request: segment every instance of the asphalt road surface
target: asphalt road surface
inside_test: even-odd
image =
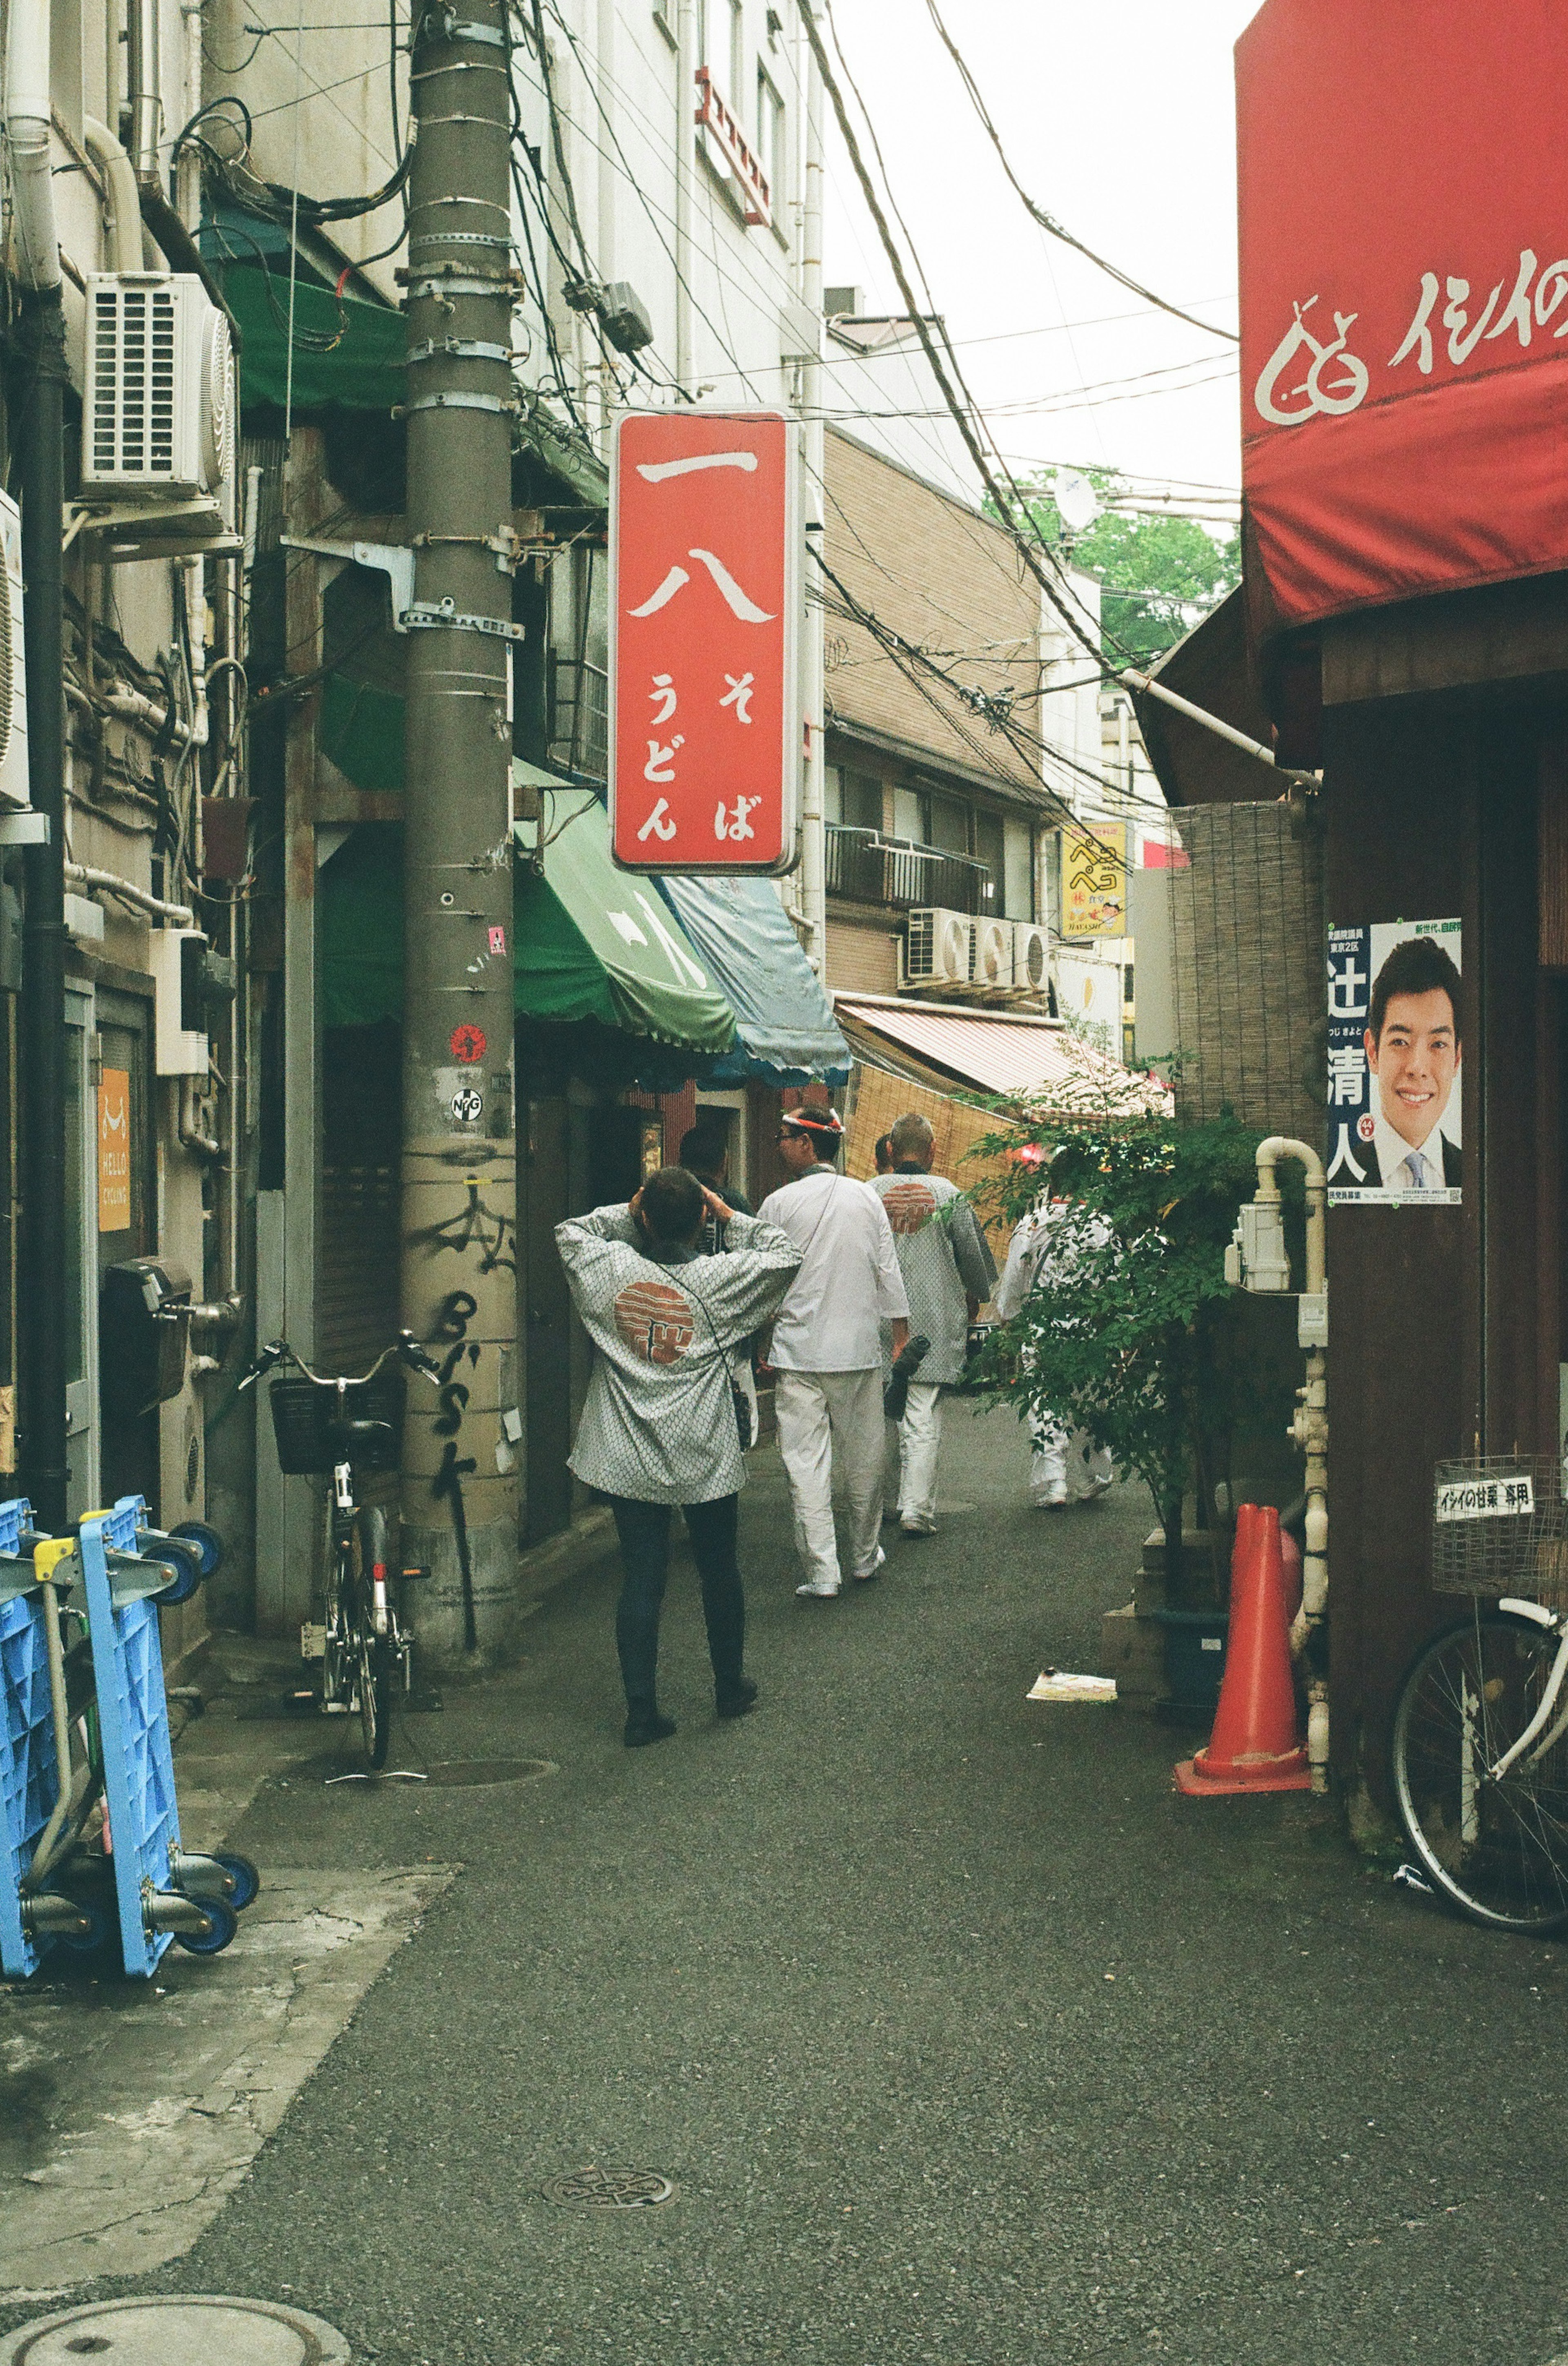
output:
[[[941,1535],[891,1545],[886,1577],[832,1606],[797,1606],[782,1473],[764,1454],[742,1514],[759,1710],[737,1725],[713,1721],[689,1561],[671,1579],[662,1696],[680,1731],[655,1750],[622,1749],[608,1575],[544,1609],[525,1665],[404,1725],[401,1763],[524,1757],[559,1770],[507,1788],[325,1785],[330,1761],[270,1782],[233,1838],[263,1865],[465,1868],[390,1962],[228,2205],[188,2255],[140,2287],[292,2299],[389,2366],[896,2365],[1160,2358],[1208,2366],[1544,2366],[1566,2350],[1564,1948],[1492,1937],[1451,1921],[1351,1853],[1337,1818],[1309,1800],[1187,1802],[1170,1791],[1182,1736],[1116,1708],[1026,1703],[1041,1665],[1094,1667],[1100,1612],[1122,1603],[1149,1512],[1141,1488],[1063,1515],[1029,1510],[1016,1424],[953,1406],[944,1449]],[[604,2211],[545,2198],[550,2180],[583,2169],[655,2172],[679,2188],[668,2206]]]

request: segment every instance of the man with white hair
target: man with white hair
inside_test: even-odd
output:
[[[836,1600],[843,1589],[832,1501],[834,1470],[845,1495],[851,1577],[863,1582],[876,1577],[886,1560],[879,1538],[882,1513],[883,1427],[880,1328],[889,1323],[898,1349],[908,1340],[908,1305],[891,1234],[880,1203],[867,1187],[834,1171],[844,1127],[834,1110],[803,1103],[782,1117],[778,1147],[792,1179],[764,1200],[759,1219],[789,1234],[801,1251],[801,1263],[774,1324],[767,1359],[777,1374],[775,1405],[780,1451],[790,1482],[802,1580],[795,1591],[803,1602]]]
[[[913,1111],[898,1119],[890,1130],[891,1173],[872,1177],[869,1188],[879,1197],[890,1224],[909,1302],[911,1329],[930,1343],[909,1385],[905,1409],[898,1424],[900,1448],[898,1515],[903,1534],[921,1538],[935,1534],[936,1468],[941,1435],[943,1390],[961,1380],[967,1358],[969,1326],[996,1280],[995,1266],[971,1208],[949,1179],[930,1173],[935,1134],[924,1117]]]

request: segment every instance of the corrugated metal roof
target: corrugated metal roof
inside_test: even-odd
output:
[[[840,996],[834,997],[834,1011],[841,1023],[901,1046],[974,1088],[998,1094],[1025,1094],[1073,1106],[1114,1089],[1119,1104],[1139,1079],[1057,1023],[946,1006]],[[1148,1107],[1163,1108],[1166,1097],[1160,1086],[1147,1083]]]

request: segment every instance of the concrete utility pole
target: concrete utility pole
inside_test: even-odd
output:
[[[407,681],[402,1300],[405,1322],[441,1360],[445,1379],[439,1407],[423,1383],[411,1381],[405,1436],[402,1515],[404,1558],[432,1571],[410,1604],[426,1659],[451,1662],[504,1642],[516,1592],[519,1457],[507,1417],[516,1404],[516,1153],[513,1084],[512,886],[510,839],[510,710],[512,373],[510,369],[510,53],[505,0],[457,0],[415,9],[410,76],[418,133],[409,181],[408,433],[408,518],[416,559]]]

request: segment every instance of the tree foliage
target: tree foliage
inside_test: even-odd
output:
[[[1050,1246],[1019,1314],[991,1335],[983,1377],[1022,1416],[1045,1412],[1087,1431],[1148,1482],[1167,1538],[1177,1546],[1170,1577],[1179,1585],[1182,1499],[1191,1490],[1211,1499],[1215,1481],[1228,1476],[1229,1436],[1250,1379],[1235,1356],[1223,1256],[1241,1202],[1253,1190],[1258,1132],[1228,1117],[1202,1125],[1181,1125],[1169,1116],[1117,1115],[1065,1123],[1014,1106],[1013,1129],[976,1145],[976,1155],[1014,1154],[1003,1178],[977,1191],[998,1214],[1014,1222],[1049,1198],[1070,1203],[1052,1226]]]
[[[1241,580],[1239,535],[1220,542],[1197,521],[1185,516],[1131,514],[1106,507],[1087,529],[1075,535],[1068,529],[1056,505],[1048,474],[1022,481],[1029,511],[1040,533],[1078,569],[1099,576],[1103,588],[1103,625],[1108,659],[1126,651],[1135,662],[1149,662],[1167,650]],[[1113,470],[1084,470],[1103,505],[1126,495],[1130,488]]]

